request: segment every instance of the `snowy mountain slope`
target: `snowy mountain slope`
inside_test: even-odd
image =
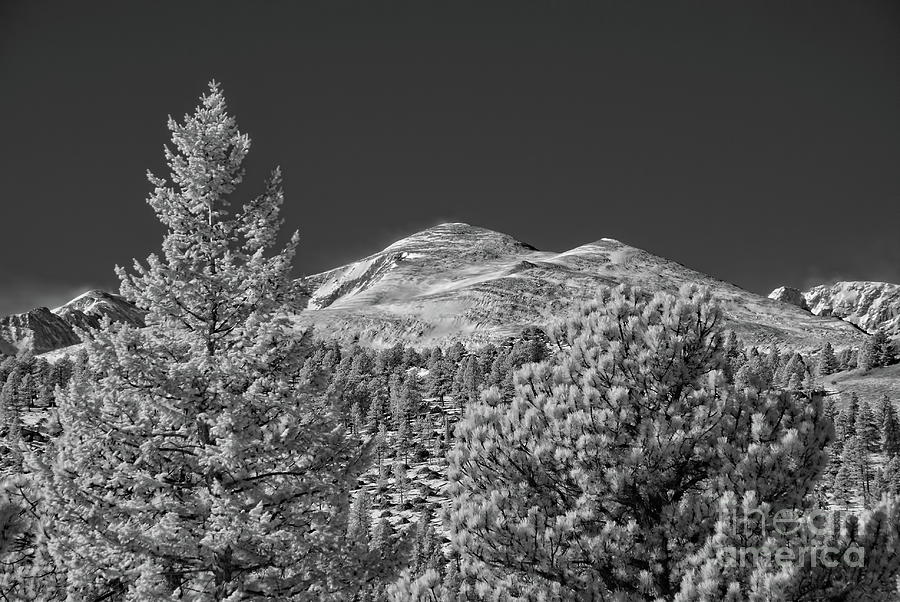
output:
[[[348,339],[358,335],[361,341],[378,345],[406,342],[422,345],[460,341],[477,344],[517,335],[526,325],[545,325],[594,295],[599,286],[626,283],[651,291],[676,291],[684,282],[709,286],[724,303],[730,325],[748,342],[767,345],[775,343],[801,348],[818,348],[826,339],[836,346],[860,343],[864,333],[841,320],[814,316],[799,308],[751,293],[738,287],[607,237],[561,253],[540,251],[505,234],[460,223],[441,224],[397,241],[382,251],[353,263],[302,279],[301,283],[309,292],[306,309],[295,318],[301,325],[314,325],[321,333]]]
[[[45,308],[38,308],[22,314],[16,314],[0,318],[0,353],[11,355],[23,349],[29,349],[36,353],[44,353],[67,347],[81,342],[73,327],[84,329],[99,327],[101,319],[107,315],[112,321],[126,322],[141,327],[144,323],[144,313],[120,296],[98,290],[91,290],[63,305],[52,310]]]
[[[23,349],[29,349],[36,353],[41,353],[68,346],[80,341],[67,321],[46,308],[40,307],[21,314],[15,314],[0,318],[0,338],[6,343],[5,347],[14,351],[10,355]]]
[[[821,316],[834,316],[856,325],[869,332],[881,328],[893,336],[900,336],[900,285],[881,282],[859,281],[844,281],[829,285],[815,286],[802,294],[812,313]]]
[[[63,305],[50,311],[64,318],[71,324],[84,328],[80,323],[84,323],[88,327],[96,328],[103,317],[109,317],[112,322],[124,322],[143,327],[145,313],[120,296],[100,290],[95,289],[86,292]]]
[[[791,304],[805,310],[809,310],[808,306],[802,292],[797,288],[781,286],[773,290],[768,296],[771,299]]]

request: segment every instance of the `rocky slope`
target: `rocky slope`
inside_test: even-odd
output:
[[[795,306],[769,299],[607,237],[561,253],[540,251],[505,234],[460,223],[448,223],[413,234],[362,260],[302,279],[309,295],[305,302],[306,310],[297,314],[297,323],[315,326],[321,333],[342,338],[359,337],[362,342],[379,345],[400,341],[423,345],[459,340],[477,344],[517,334],[525,325],[544,325],[558,317],[564,316],[577,304],[592,297],[599,286],[626,283],[652,291],[675,291],[684,283],[707,285],[724,302],[729,324],[749,343],[768,345],[776,343],[799,348],[818,348],[827,339],[837,347],[860,343],[865,334],[852,325],[835,318],[815,316]]]
[[[13,345],[4,339],[0,338],[0,357],[11,355],[15,355],[17,350]]]
[[[834,316],[854,324],[871,333],[880,327],[893,336],[900,336],[900,285],[881,282],[857,281],[845,281],[833,284],[814,287],[803,293],[804,298],[813,314],[821,316]]]
[[[23,314],[16,314],[0,319],[0,338],[6,342],[8,347],[17,351],[25,349],[29,349],[36,353],[41,353],[78,343],[78,338],[67,321],[44,307],[40,307]]]
[[[13,355],[19,351],[27,349],[37,353],[43,353],[66,347],[81,342],[73,328],[87,329],[99,327],[101,320],[107,316],[113,321],[120,321],[143,327],[143,312],[121,297],[101,290],[92,290],[53,310],[41,307],[22,314],[17,314],[0,318],[0,354]]]
[[[781,286],[772,291],[768,296],[771,299],[791,304],[805,310],[809,309],[802,292],[797,288]]]
[[[145,313],[120,296],[100,290],[91,290],[81,295],[61,306],[52,310],[56,314],[62,317],[73,326],[96,328],[103,317],[109,317],[112,322],[123,322],[143,327]]]

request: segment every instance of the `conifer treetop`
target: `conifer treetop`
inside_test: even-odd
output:
[[[135,260],[133,276],[117,266],[123,296],[149,312],[146,319],[148,325],[159,324],[200,335],[210,356],[251,318],[280,311],[294,293],[290,274],[299,234],[296,230],[284,249],[274,254],[269,253],[276,243],[283,221],[279,215],[284,200],[280,169],[276,167],[267,182],[264,191],[235,210],[231,198],[244,176],[243,162],[250,148],[250,138],[239,130],[235,118],[229,114],[221,86],[213,80],[193,114],[185,115],[183,124],[169,117],[168,124],[173,144],[163,147],[170,173],[167,179],[147,173],[154,188],[147,201],[166,230],[162,246],[162,257],[152,253],[143,265]]]

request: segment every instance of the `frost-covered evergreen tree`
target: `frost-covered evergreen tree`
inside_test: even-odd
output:
[[[866,442],[858,432],[854,437],[844,443],[844,449],[841,463],[848,468],[848,474],[852,488],[858,494],[863,506],[867,508],[872,504],[872,484],[873,478],[869,448]]]
[[[429,371],[426,381],[426,394],[431,397],[436,397],[443,408],[444,399],[451,391],[453,369],[443,355],[433,355],[434,361],[429,363]]]
[[[719,499],[726,493],[741,497],[750,492],[773,508],[803,508],[825,461],[824,446],[830,435],[830,423],[821,419],[821,396],[796,403],[788,393],[737,392],[724,381],[720,313],[707,292],[688,288],[678,298],[660,294],[651,298],[622,288],[606,292],[550,337],[563,343],[564,351],[544,363],[527,365],[517,376],[515,397],[506,400],[493,391],[470,409],[456,430],[457,442],[450,456],[452,543],[464,560],[465,569],[485,598],[501,594],[533,599],[606,599],[615,594],[637,598],[672,599],[685,576],[685,563],[714,533]]]
[[[772,346],[769,350],[766,357],[766,362],[769,366],[773,373],[773,377],[776,377],[781,366],[781,355],[779,350],[776,346]]]
[[[354,402],[350,409],[350,423],[352,426],[354,434],[358,436],[362,436],[365,426],[363,416],[358,402]]]
[[[743,349],[743,345],[739,339],[736,332],[732,330],[728,330],[724,342],[724,350],[725,358],[729,360],[735,360],[742,355]]]
[[[799,390],[806,376],[807,368],[801,353],[795,352],[780,366],[777,378],[778,383],[791,390]]]
[[[426,365],[428,372],[424,385],[426,396],[438,398],[439,403],[443,404],[443,398],[449,391],[450,379],[452,375],[448,374],[445,368],[444,355],[440,347],[434,347],[430,353]]]
[[[23,374],[21,379],[18,384],[16,392],[19,407],[30,408],[33,406],[35,399],[35,395],[36,389],[33,376],[29,371]]]
[[[19,403],[16,388],[19,373],[16,368],[7,378],[0,389],[0,433],[4,432],[8,433],[12,425],[14,417],[18,414],[19,408]]]
[[[850,394],[849,399],[841,409],[835,422],[836,438],[839,441],[846,441],[855,436],[857,416],[860,404],[859,396],[854,392]]]
[[[383,517],[373,525],[371,543],[373,561],[377,562],[382,568],[383,577],[380,582],[384,584],[394,580],[408,559],[409,551],[409,541],[399,537],[391,522]],[[380,590],[384,588],[379,588],[379,594],[375,596],[377,600],[383,600]]]
[[[819,355],[818,362],[818,372],[820,376],[825,376],[833,373],[837,371],[839,367],[838,361],[833,348],[830,342],[826,342]]]
[[[463,363],[460,393],[460,408],[463,408],[463,403],[474,403],[478,400],[483,382],[483,371],[476,355],[469,355],[464,364]]]
[[[32,371],[33,376],[35,405],[42,407],[47,407],[53,402],[52,365],[42,357],[36,359]]]
[[[831,491],[838,471],[841,465],[841,456],[843,449],[843,442],[836,436],[826,447],[828,457],[824,471],[819,484],[820,491],[824,489]],[[838,411],[833,397],[827,397],[823,406],[823,418],[834,425],[837,419]]]
[[[814,371],[810,371],[812,372],[808,372],[804,380],[802,390],[807,394],[811,394],[816,391],[821,389],[817,376]]]
[[[784,517],[781,528],[774,528],[772,523],[761,520],[760,516],[772,516],[773,508],[757,500],[753,491],[739,498],[729,493],[722,497],[715,533],[700,552],[691,559],[688,574],[674,600],[680,602],[794,601],[798,602],[895,600],[897,593],[897,575],[900,562],[900,539],[898,533],[900,510],[895,500],[885,502],[872,512],[863,513],[862,520],[854,514],[834,513],[822,524],[823,515]],[[741,556],[742,550],[750,550],[753,554]]]
[[[67,573],[69,599],[189,600],[290,599],[343,599],[356,588],[354,548],[346,537],[349,494],[366,455],[335,418],[326,400],[291,386],[305,358],[308,340],[295,331],[285,316],[294,293],[290,270],[298,234],[282,250],[273,252],[281,223],[279,215],[283,200],[280,172],[276,169],[262,194],[239,206],[229,202],[244,173],[242,165],[251,140],[239,131],[218,85],[212,82],[198,109],[181,123],[169,118],[173,146],[165,149],[171,180],[149,175],[154,188],[148,202],[166,229],[161,253],[135,265],[133,275],[119,268],[122,295],[147,312],[145,329],[110,323],[85,344],[86,363],[58,400],[62,431],[45,458],[34,458],[42,477],[52,551]]]
[[[895,457],[900,455],[900,422],[898,419],[896,411],[888,395],[884,394],[880,402],[877,418],[880,424],[881,449],[888,459]]]
[[[4,357],[0,363],[0,383],[5,384],[10,375],[18,366],[18,360],[14,357]]]
[[[765,360],[758,356],[752,357],[737,370],[734,379],[735,386],[739,389],[750,388],[760,391],[768,390],[772,386],[773,376],[771,369]]]
[[[859,367],[858,364],[860,349],[856,348],[851,348],[849,354],[849,358],[847,363],[848,369],[856,369]]]
[[[882,495],[895,496],[900,495],[900,457],[894,456],[885,464],[879,476],[879,493]]]
[[[21,444],[22,438],[22,426],[19,399],[16,390],[16,383],[18,375],[18,369],[14,369],[0,389],[0,478],[19,475],[22,471],[23,449]]]
[[[460,409],[464,407],[465,402],[467,398],[467,394],[465,390],[465,378],[466,368],[470,361],[475,360],[470,356],[465,356],[455,365],[451,388],[451,394]]]
[[[861,372],[865,373],[869,372],[872,368],[877,367],[875,353],[870,339],[862,345],[857,354],[857,367]]]
[[[876,452],[880,451],[880,441],[881,437],[879,421],[869,405],[867,401],[862,401],[859,406],[857,413],[854,431],[866,447],[869,452]]]
[[[355,496],[349,510],[348,523],[348,535],[349,539],[368,551],[371,527],[371,501],[365,489],[361,489]]]
[[[404,459],[397,457],[392,466],[392,471],[394,478],[394,485],[399,495],[400,505],[404,504],[404,496],[408,482],[406,467]]]
[[[895,362],[895,351],[892,343],[883,329],[879,328],[869,339],[868,345],[871,367],[881,367],[890,365]]]
[[[410,568],[413,573],[422,573],[428,568],[437,568],[444,560],[434,528],[431,523],[433,516],[430,508],[425,508],[416,524],[410,559]]]
[[[370,431],[377,432],[381,425],[385,424],[386,420],[389,393],[386,379],[382,377],[373,379],[370,384],[370,402],[368,408],[366,419],[366,423]]]
[[[417,366],[420,366],[423,362],[423,355],[418,352],[415,347],[409,346],[404,348],[402,359],[402,365],[406,368]]]
[[[50,552],[44,527],[46,522],[41,512],[43,504],[31,480],[26,475],[19,475],[3,480],[0,484],[0,600],[56,601],[66,599],[65,578]]]
[[[383,465],[382,462],[387,457],[388,445],[388,431],[386,422],[382,421],[379,426],[378,432],[375,441],[374,450],[380,470]]]
[[[466,348],[461,342],[457,341],[445,352],[445,358],[450,365],[457,365],[463,358],[466,354]]]
[[[831,486],[832,500],[833,504],[845,508],[852,506],[856,497],[858,479],[856,473],[856,465],[853,455],[853,449],[848,442],[837,462],[837,469],[835,472],[834,480]]]

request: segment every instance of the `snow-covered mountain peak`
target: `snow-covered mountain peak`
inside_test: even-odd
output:
[[[891,283],[872,281],[842,281],[835,284],[815,286],[802,294],[812,313],[821,316],[835,316],[854,324],[869,332],[881,328],[895,336],[900,335],[900,285]]]
[[[809,309],[802,292],[798,289],[793,287],[782,286],[773,290],[768,296],[771,299],[791,304],[801,308],[802,309]]]
[[[116,303],[118,298],[108,292],[98,289],[93,289],[85,292],[61,306],[50,310],[54,313],[58,313],[68,310],[77,309],[89,313],[104,305],[111,305]]]
[[[120,296],[97,289],[93,289],[82,294],[65,304],[51,311],[64,318],[71,323],[80,327],[90,326],[94,328],[94,323],[105,317],[109,317],[113,321],[127,322],[137,325],[143,325],[144,312]]]
[[[748,343],[816,348],[829,339],[835,347],[858,343],[863,335],[857,328],[833,318],[818,318],[804,311],[755,294],[612,238],[602,238],[563,252],[540,251],[505,234],[463,223],[446,223],[412,234],[361,260],[301,280],[310,296],[306,308],[296,319],[338,338],[355,338],[376,345],[404,342],[425,345],[460,341],[474,345],[515,335],[528,325],[542,326],[569,313],[580,303],[594,297],[598,287],[625,283],[649,291],[676,291],[686,282],[708,286],[724,303],[730,324]]]
[[[437,225],[403,238],[386,247],[381,253],[401,252],[426,253],[432,255],[452,250],[456,252],[478,252],[483,253],[488,251],[503,252],[525,249],[534,250],[531,246],[521,242],[508,235],[488,229],[459,222],[451,222]]]
[[[0,354],[12,354],[24,349],[29,349],[38,354],[66,347],[80,342],[74,328],[86,330],[99,327],[104,316],[109,318],[114,322],[124,322],[143,327],[145,313],[120,296],[97,289],[90,290],[61,306],[53,309],[39,308],[23,313],[0,318]]]

